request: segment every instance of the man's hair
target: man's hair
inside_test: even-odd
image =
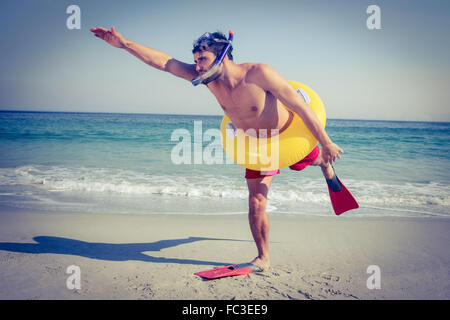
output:
[[[214,39],[224,40],[226,41],[228,40],[226,36],[222,32],[218,31],[211,34],[211,39],[209,39],[201,43],[193,48],[192,53],[207,51],[213,52],[216,56],[216,57],[222,53],[222,51],[227,44],[226,42],[222,42],[214,41]],[[228,49],[227,55],[230,60],[233,60],[232,52],[233,48],[232,46]]]

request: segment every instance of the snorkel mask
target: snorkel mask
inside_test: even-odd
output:
[[[218,76],[217,72],[222,62],[231,46],[233,38],[233,32],[234,31],[230,30],[228,40],[213,38],[211,33],[206,33],[203,35],[193,43],[194,48],[198,46],[203,46],[201,45],[208,44],[212,42],[222,42],[227,44],[223,49],[221,53],[217,56],[211,67],[208,71],[201,75],[191,81],[194,86],[196,86],[201,83],[205,84],[205,85],[212,81],[214,81]]]

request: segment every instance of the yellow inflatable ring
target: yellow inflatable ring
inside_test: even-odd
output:
[[[246,168],[258,171],[266,171],[284,168],[294,164],[301,160],[305,157],[314,149],[318,142],[299,116],[293,111],[293,119],[290,125],[278,135],[273,135],[268,138],[261,138],[261,130],[259,139],[256,137],[255,130],[250,129],[245,132],[241,129],[236,129],[229,118],[225,115],[222,120],[221,127],[221,139],[222,145],[228,157],[238,164]],[[320,98],[312,89],[305,85],[294,81],[289,81],[292,86],[303,98],[308,105],[315,113],[323,127],[325,127],[326,121],[326,115],[323,103]]]

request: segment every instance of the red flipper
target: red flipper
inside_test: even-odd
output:
[[[332,205],[336,215],[339,215],[349,210],[360,208],[356,200],[350,192],[345,186],[340,179],[336,176],[342,186],[341,190],[334,192],[330,190],[332,189],[328,186],[329,193]]]
[[[255,265],[248,263],[244,264],[237,265],[237,264],[212,269],[195,273],[195,274],[203,278],[210,279],[215,279],[225,277],[241,275],[246,275],[254,272],[263,271]]]

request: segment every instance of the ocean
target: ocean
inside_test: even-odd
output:
[[[0,111],[0,211],[14,211],[67,213],[118,214],[192,214],[211,215],[248,213],[248,193],[243,167],[229,162],[220,146],[220,141],[215,134],[220,126],[221,116],[92,113],[15,112]],[[325,128],[332,140],[344,149],[345,153],[334,165],[336,172],[360,204],[360,208],[343,214],[350,217],[412,217],[435,218],[450,216],[449,166],[450,162],[450,123],[347,120],[329,119]],[[330,217],[334,215],[329,199],[327,186],[319,167],[309,167],[298,173],[285,168],[274,178],[269,192],[267,210],[270,216],[287,214]]]

